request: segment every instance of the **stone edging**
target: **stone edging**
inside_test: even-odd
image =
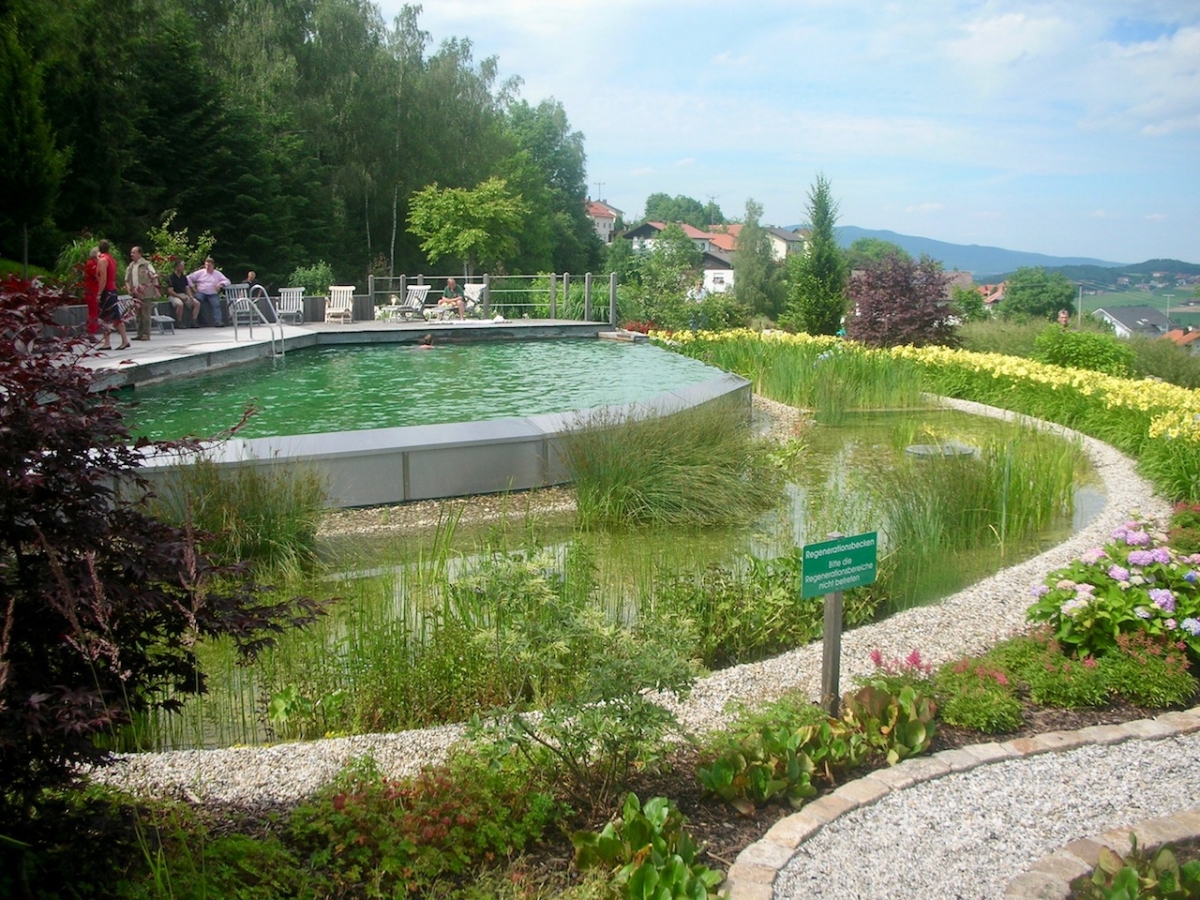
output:
[[[1099,835],[1078,839],[1039,860],[1026,872],[1011,881],[1004,895],[1005,900],[1069,900],[1074,886],[1081,878],[1089,877],[1097,867],[1101,849],[1106,847],[1124,857],[1130,850],[1130,834],[1136,835],[1139,850],[1152,853],[1164,844],[1200,839],[1200,806],[1171,816],[1148,819],[1132,825],[1112,829]]]
[[[1059,731],[1003,742],[987,742],[910,759],[845,784],[776,823],[760,840],[744,848],[729,871],[721,893],[733,900],[773,900],[775,880],[800,845],[817,833],[824,825],[857,808],[871,805],[890,793],[951,774],[1002,761],[1027,758],[1047,752],[1061,752],[1091,745],[1111,745],[1130,740],[1158,740],[1200,731],[1200,705],[1184,712],[1168,712],[1151,719],[1134,720],[1120,725],[1092,725],[1075,731]],[[1132,830],[1147,847],[1169,840],[1180,840],[1200,833],[1200,811],[1196,810],[1117,829],[1096,837],[1079,839],[1040,861],[1009,884],[1006,900],[1069,897],[1070,881],[1092,870],[1103,844],[1123,853],[1128,850],[1128,835]],[[1059,883],[1065,887],[1066,893],[1053,893]]]

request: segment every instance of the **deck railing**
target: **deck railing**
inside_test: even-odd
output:
[[[550,319],[615,323],[617,282],[615,272],[606,277],[587,273],[581,276],[551,273],[531,276],[500,276],[485,274],[467,279],[457,276],[428,276],[424,275],[374,276],[369,277],[368,293],[375,308],[396,305],[403,300],[409,285],[431,285],[426,305],[435,305],[450,277],[454,277],[460,287],[470,284],[483,284],[479,313],[487,319],[499,315],[507,319]]]

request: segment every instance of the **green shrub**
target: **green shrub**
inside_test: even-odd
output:
[[[1114,694],[1135,705],[1156,709],[1185,705],[1195,697],[1197,690],[1197,679],[1190,674],[1188,658],[1182,644],[1172,642],[1165,638],[1144,633],[1118,635],[1116,652],[1107,655],[1100,661],[1110,689]]]
[[[1031,620],[1051,625],[1055,639],[1072,655],[1101,657],[1115,650],[1122,635],[1142,632],[1168,640],[1186,642],[1194,655],[1200,655],[1200,576],[1195,567],[1199,559],[1177,553],[1169,547],[1155,546],[1155,538],[1142,522],[1130,521],[1115,531],[1111,543],[1084,552],[1072,565],[1049,574],[1044,583],[1033,590],[1038,597],[1026,613]]]
[[[1029,687],[1031,702],[1043,706],[1055,706],[1068,708],[1101,706],[1109,699],[1109,680],[1106,669],[1094,657],[1073,658],[1063,655],[1057,645],[1053,643],[1037,663],[1025,669],[1023,673]]]
[[[283,834],[288,845],[306,858],[313,869],[327,872],[335,896],[391,897],[426,888],[447,876],[458,876],[508,858],[540,838],[557,811],[556,803],[538,778],[514,758],[500,764],[460,752],[443,766],[427,768],[414,778],[401,780],[384,779],[370,759],[357,760],[313,800],[298,807],[287,819]]]
[[[719,402],[665,416],[635,417],[602,412],[592,414],[563,440],[563,461],[575,485],[579,517],[585,528],[642,524],[678,527],[744,523],[775,504],[781,496],[781,478],[768,457],[768,448],[751,436],[746,411],[730,402]]]
[[[654,603],[659,610],[667,610],[694,623],[699,657],[708,668],[721,668],[764,658],[811,641],[821,633],[823,618],[821,598],[798,599],[801,555],[798,550],[773,560],[762,560],[749,555],[738,568],[710,564],[699,576],[681,575],[666,579],[655,588]]]
[[[306,295],[323,296],[327,293],[329,287],[336,284],[331,266],[323,260],[321,260],[308,267],[297,267],[288,278],[288,287],[304,287]]]
[[[941,718],[947,724],[968,728],[986,733],[1004,733],[1016,730],[1022,724],[1022,708],[1009,678],[1005,672],[983,660],[964,659],[944,665],[937,673],[934,684]]]
[[[999,317],[964,323],[959,329],[959,337],[963,349],[979,353],[994,353],[1023,358],[1034,358],[1037,338],[1046,327],[1043,321],[1018,321]]]
[[[651,798],[643,807],[635,794],[630,793],[625,799],[620,817],[611,820],[600,833],[578,832],[571,838],[575,848],[575,862],[580,871],[602,868],[612,871],[612,884],[617,896],[637,900],[652,898],[657,900],[701,900],[718,896],[714,888],[723,880],[721,874],[696,861],[698,847],[685,829],[686,820],[671,801],[662,797]]]
[[[1200,388],[1200,357],[1170,340],[1136,335],[1127,341],[1134,354],[1133,373],[1137,377],[1158,379],[1190,389]]]
[[[1190,900],[1200,899],[1200,860],[1193,860],[1181,866],[1169,845],[1164,845],[1152,854],[1139,850],[1135,833],[1130,833],[1131,852],[1123,857],[1107,847],[1101,848],[1098,863],[1090,879],[1082,880],[1077,886],[1073,896],[1081,900]]]
[[[1175,507],[1168,524],[1168,541],[1171,548],[1178,554],[1193,554],[1200,553],[1200,503],[1179,502]]]
[[[1126,377],[1132,373],[1136,356],[1127,341],[1117,338],[1113,333],[1094,331],[1081,331],[1063,328],[1059,325],[1052,325],[1045,328],[1035,340],[1035,358],[1040,361],[1055,365],[1100,372],[1119,377]]]

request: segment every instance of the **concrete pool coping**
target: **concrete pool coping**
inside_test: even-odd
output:
[[[222,467],[247,466],[294,473],[305,468],[325,479],[328,506],[338,508],[386,504],[545,487],[569,481],[561,453],[565,435],[598,409],[479,421],[233,440],[208,444],[202,455]],[[260,359],[272,353],[266,328],[257,327],[254,340],[234,341],[231,328],[186,330],[135,344],[128,350],[83,358],[105,387],[134,387]],[[371,343],[416,343],[424,333],[434,333],[435,342],[593,338],[612,329],[607,324],[524,320],[510,323],[458,323],[440,328],[430,323],[399,324],[366,322],[343,326],[283,326],[285,349]],[[708,380],[631,403],[601,408],[612,417],[668,414],[724,399],[744,405],[748,416],[752,397],[750,381],[724,372]],[[197,457],[148,452],[143,469],[152,489],[166,487],[174,468]]]

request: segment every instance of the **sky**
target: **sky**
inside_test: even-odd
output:
[[[548,97],[561,101],[573,129],[584,133],[590,194],[622,210],[628,222],[641,217],[648,194],[659,192],[715,201],[727,217],[741,218],[749,198],[763,206],[763,223],[788,227],[807,221],[808,194],[818,173],[830,180],[839,223],[953,242],[1128,263],[1167,257],[1200,264],[1200,3],[1195,0],[1066,0],[1047,2],[924,0],[918,4],[830,0],[426,0],[419,21],[435,48],[451,36],[471,40],[475,61],[496,56],[500,79],[520,77],[520,97],[535,105]],[[389,24],[400,7],[398,0],[381,0],[380,8]]]

